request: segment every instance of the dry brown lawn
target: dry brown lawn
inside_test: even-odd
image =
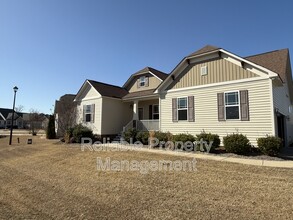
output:
[[[33,145],[26,145],[26,137],[20,137],[21,143],[17,144],[15,138],[13,146],[7,146],[8,138],[0,139],[0,219],[289,219],[293,217],[293,169],[270,168],[204,160],[197,160],[197,172],[182,172],[160,171],[143,174],[139,172],[98,171],[96,165],[97,157],[109,157],[114,160],[170,160],[187,159],[182,157],[130,151],[126,152],[113,152],[105,151],[99,152],[81,151],[79,147],[69,147],[63,144],[34,137]]]

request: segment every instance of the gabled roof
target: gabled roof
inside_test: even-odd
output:
[[[284,82],[287,82],[286,70],[287,68],[287,61],[289,58],[288,53],[289,55],[289,53],[288,49],[280,49],[282,50],[277,50],[260,54],[255,55],[246,57],[244,58],[252,62],[271,70],[279,74],[281,78]]]
[[[5,119],[7,118],[8,114],[12,112],[12,109],[2,108],[0,108],[0,112]]]
[[[151,67],[146,67],[142,69],[131,75],[128,80],[127,80],[123,86],[123,88],[127,87],[127,86],[135,76],[141,74],[145,73],[149,73],[155,76],[161,80],[161,81],[165,80],[168,76],[169,75],[165,73]]]
[[[210,52],[216,50],[221,49],[221,48],[214,46],[211,45],[207,45],[202,48],[194,52],[187,56],[188,57],[194,56]]]
[[[135,75],[137,74],[150,72],[152,73],[162,80],[166,79],[168,75],[168,74],[165,73],[155,69],[151,67],[146,67],[141,70],[133,74]]]
[[[16,120],[22,116],[18,115],[19,114],[15,112],[14,115],[13,121],[14,120]],[[9,120],[13,119],[12,118],[12,113],[9,113],[6,119]]]
[[[203,57],[209,57],[208,59],[219,57],[221,57],[221,54],[224,53],[229,56],[236,60],[240,63],[247,63],[267,73],[269,77],[275,77],[279,76],[282,80],[286,78],[288,74],[287,68],[287,62],[289,58],[288,54],[289,54],[287,49],[283,50],[275,51],[263,54],[253,56],[244,58],[229,52],[219,47],[208,45],[183,58],[181,62],[175,67],[163,83],[160,84],[156,91],[157,92],[177,77],[176,75],[180,74],[183,68],[187,68],[190,64],[190,60],[197,60],[204,61]],[[292,76],[290,75],[289,81],[292,81]]]
[[[127,94],[128,93],[127,90],[118,86],[113,85],[100,82],[92,80],[87,80],[101,95],[102,96],[117,98],[121,98]]]

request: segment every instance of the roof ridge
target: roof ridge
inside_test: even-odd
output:
[[[284,49],[279,49],[271,51],[269,51],[257,54],[243,57],[244,58],[248,58],[252,57],[259,56],[267,54],[281,51],[285,50],[289,51],[289,49],[287,48],[282,48]]]
[[[207,44],[208,45],[206,45],[203,47],[195,51],[187,56],[185,57],[190,57],[192,56],[204,54],[212,51],[221,49],[223,48],[219,47]]]

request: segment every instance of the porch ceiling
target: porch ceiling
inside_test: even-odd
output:
[[[139,99],[157,98],[160,96],[158,94],[154,94],[155,89],[150,89],[152,90],[147,90],[135,92],[129,93],[123,97],[124,102],[125,101]]]

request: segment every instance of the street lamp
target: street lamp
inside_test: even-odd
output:
[[[18,91],[18,87],[16,86],[13,88],[14,92],[14,98],[13,105],[12,114],[11,121],[10,136],[9,145],[11,145],[12,141],[13,124],[14,120],[14,112],[15,106],[16,92]]]

